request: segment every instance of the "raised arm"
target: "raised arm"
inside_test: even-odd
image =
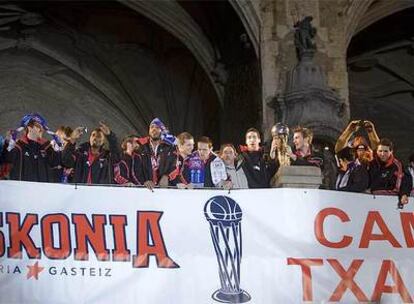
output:
[[[351,137],[354,132],[358,131],[360,127],[359,124],[359,120],[355,120],[350,122],[343,132],[339,137],[335,145],[335,153],[337,153],[347,146],[347,144]]]
[[[377,147],[379,144],[380,140],[375,129],[375,128],[374,124],[370,121],[364,121],[364,127],[368,135],[368,136],[370,143],[371,148],[375,151]]]

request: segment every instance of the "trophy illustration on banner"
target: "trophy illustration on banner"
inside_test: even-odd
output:
[[[209,199],[206,203],[204,209],[204,213],[210,226],[210,231],[217,258],[221,288],[213,293],[212,298],[218,302],[227,303],[244,303],[250,301],[251,297],[248,293],[240,288],[240,267],[242,256],[242,240],[241,229],[242,211],[239,205],[231,198],[224,196],[216,196]]]

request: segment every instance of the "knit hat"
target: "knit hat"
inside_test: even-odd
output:
[[[21,120],[20,125],[21,127],[26,128],[31,121],[35,121],[36,122],[42,126],[44,130],[49,130],[46,120],[39,114],[37,113],[29,113],[31,114],[26,114]]]
[[[162,121],[158,118],[154,118],[151,122],[150,125],[155,125],[161,129],[161,132],[164,132],[168,131],[166,127]]]

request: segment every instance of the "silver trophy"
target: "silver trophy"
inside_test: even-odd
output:
[[[251,297],[248,293],[240,288],[240,267],[242,255],[242,241],[241,226],[242,212],[240,206],[231,198],[224,196],[215,196],[207,201],[204,208],[204,213],[210,226],[210,231],[217,258],[221,288],[213,293],[212,298],[218,302],[227,303],[244,303],[250,301]]]
[[[277,158],[280,166],[291,166],[290,156],[292,151],[288,144],[289,130],[288,126],[282,123],[277,123],[272,127],[271,132],[273,140],[276,141],[277,146],[276,150],[271,150],[270,157],[273,159]]]

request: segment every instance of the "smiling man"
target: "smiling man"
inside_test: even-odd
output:
[[[44,132],[48,130],[46,120],[40,115],[36,113],[32,113],[24,116],[21,121],[19,129],[24,129],[24,135],[16,141],[11,131],[7,136],[5,146],[3,150],[3,161],[11,165],[10,179],[15,180],[29,181],[46,182],[52,182],[53,180],[51,169],[59,164],[59,156],[60,152],[56,152],[52,147],[51,142],[43,138]]]
[[[90,136],[89,141],[82,144],[76,149],[76,141],[80,138],[83,133],[84,127],[78,127],[73,131],[69,142],[66,146],[62,154],[62,162],[65,167],[74,169],[74,174],[73,183],[100,184],[114,184],[114,165],[119,162],[120,152],[115,135],[105,123],[101,122],[99,128],[93,130]],[[107,140],[110,148],[109,149],[104,146]]]
[[[173,171],[169,174],[169,186],[176,186],[179,188],[193,188],[194,186],[193,180],[195,180],[195,172],[197,172],[197,166],[199,172],[204,165],[203,162],[197,153],[193,153],[194,147],[194,139],[192,135],[187,132],[182,132],[177,137],[177,147],[175,163],[175,167]],[[191,172],[192,169],[196,171]]]
[[[407,204],[412,186],[410,176],[405,174],[402,163],[393,156],[393,144],[388,138],[382,138],[379,143],[374,160],[370,163],[369,167],[370,181],[371,179],[370,189],[373,194],[392,195],[398,195],[401,203],[403,204]]]
[[[263,156],[263,150],[261,147],[261,140],[260,133],[256,128],[251,128],[246,131],[245,138],[246,146],[240,146],[241,156],[244,161],[242,167],[247,179],[249,188],[266,188],[270,187],[270,180],[277,170],[277,166],[275,161],[266,162]]]

